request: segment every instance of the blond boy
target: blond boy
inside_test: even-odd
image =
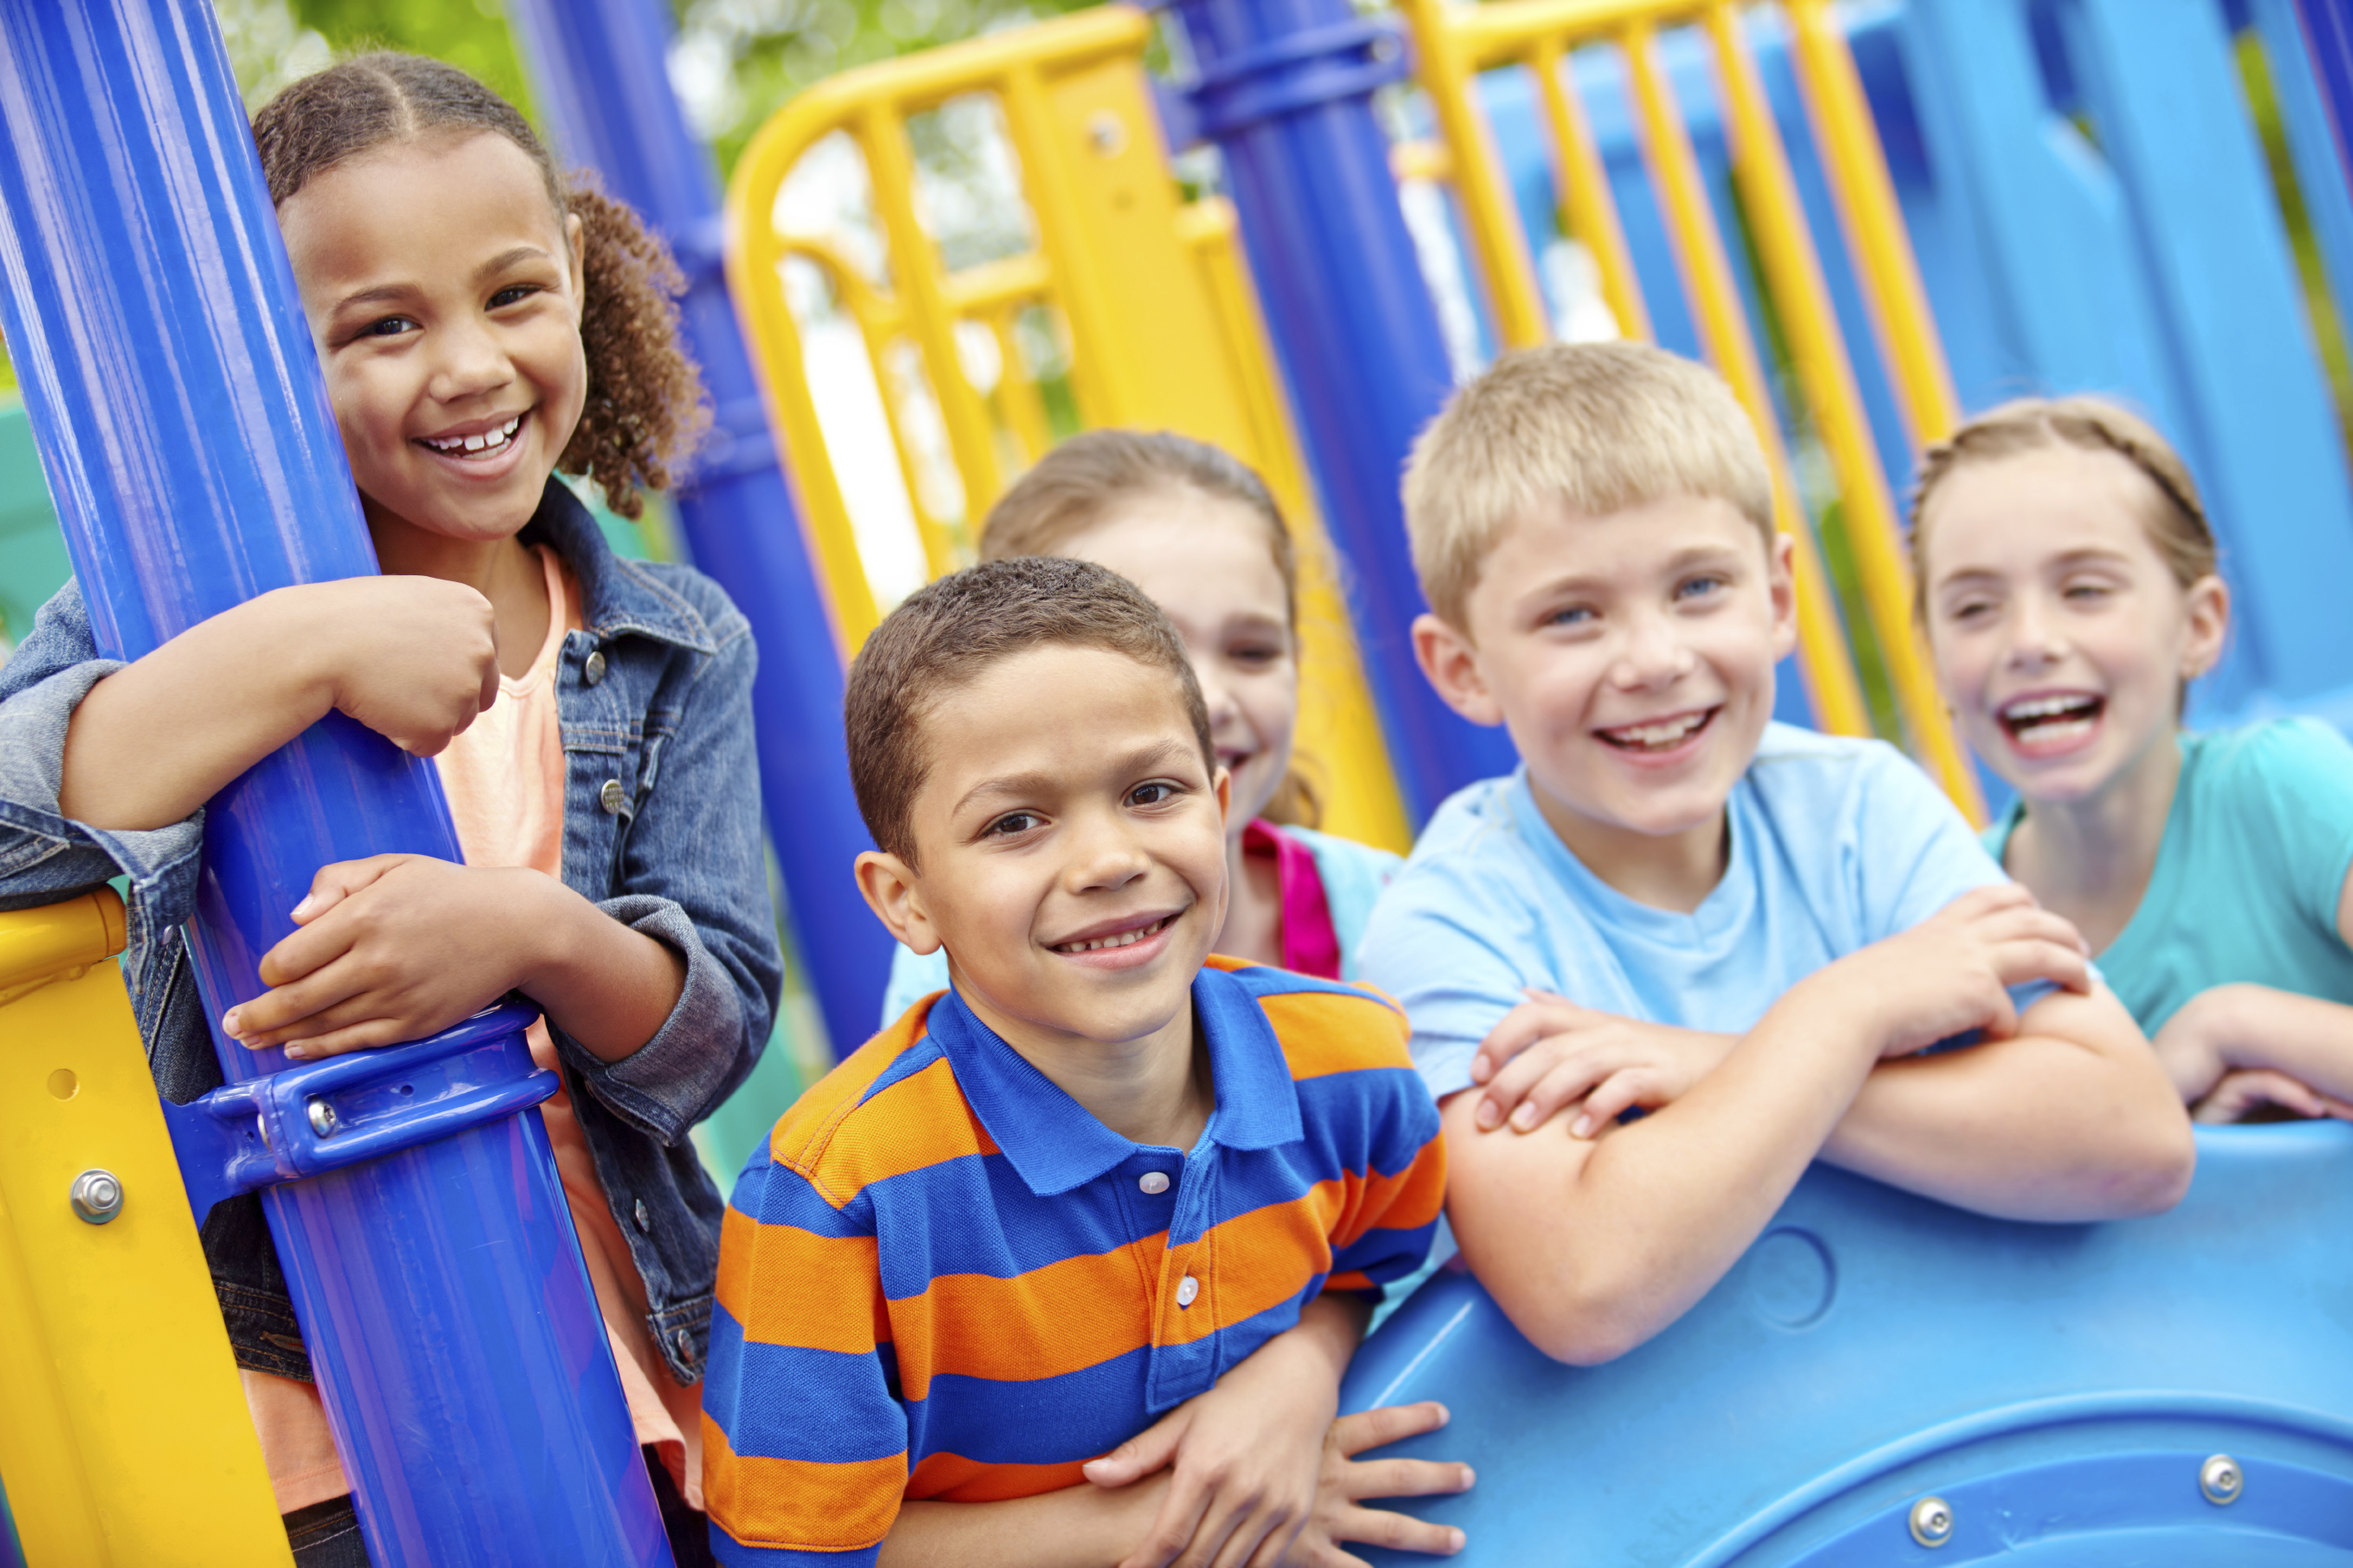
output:
[[[1619,343],[1552,347],[1508,356],[1459,394],[1417,445],[1405,487],[1409,526],[1430,613],[1413,627],[1420,665],[1443,699],[1473,722],[1506,725],[1524,762],[1516,773],[1461,791],[1440,810],[1366,932],[1364,973],[1408,1008],[1417,1065],[1440,1102],[1451,1165],[1448,1218],[1467,1262],[1521,1330],[1553,1357],[1586,1364],[1613,1358],[1672,1323],[1726,1272],[1816,1158],[1965,1208],[2021,1220],[2086,1220],[2156,1212],[2179,1200],[2195,1159],[2186,1119],[2145,1040],[2089,966],[2076,932],[2002,877],[1952,805],[1891,747],[1773,724],[1775,666],[1795,645],[1789,541],[1775,534],[1764,455],[1730,391],[1711,373],[1651,347]]]

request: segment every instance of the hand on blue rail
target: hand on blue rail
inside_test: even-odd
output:
[[[2272,1108],[2295,1118],[2313,1120],[2329,1117],[2353,1121],[2353,1105],[2316,1089],[2282,1071],[2271,1068],[2247,1068],[2227,1072],[2190,1110],[2192,1121],[2206,1124],[2227,1124],[2251,1120]]]
[[[2155,1052],[2196,1121],[2216,1123],[2241,1121],[2270,1105],[2305,1119],[2331,1116],[2353,1121],[2353,1006],[2254,984],[2217,985],[2197,994],[2175,1011],[2152,1037]]]
[[[1366,1500],[1455,1494],[1471,1489],[1476,1478],[1469,1464],[1404,1458],[1359,1460],[1361,1453],[1445,1426],[1451,1415],[1442,1404],[1426,1401],[1409,1405],[1381,1407],[1341,1416],[1328,1429],[1315,1513],[1282,1562],[1293,1568],[1367,1568],[1361,1559],[1342,1548],[1345,1542],[1433,1555],[1453,1555],[1466,1545],[1465,1533],[1459,1528],[1432,1523],[1406,1514],[1361,1506]]]
[[[530,869],[470,868],[424,856],[392,854],[329,865],[319,871],[309,894],[290,911],[299,928],[263,956],[259,975],[272,989],[227,1011],[223,1029],[253,1049],[284,1045],[290,1058],[317,1058],[413,1040],[450,1026],[522,984],[532,966],[530,940],[547,918],[554,880]]]
[[[1530,999],[1511,1010],[1484,1038],[1470,1068],[1473,1081],[1484,1086],[1474,1117],[1482,1131],[1509,1124],[1517,1132],[1532,1131],[1566,1108],[1577,1108],[1570,1132],[1578,1139],[1598,1136],[1629,1109],[1655,1110],[1680,1098],[1724,1060],[1738,1037],[1659,1025],[1580,1006],[1555,994],[1532,988],[1523,993]]]
[[[1872,1020],[1867,1034],[1877,1040],[1882,1059],[1910,1056],[1976,1029],[1988,1040],[2009,1039],[2018,1033],[2018,1013],[2007,988],[2042,980],[2085,995],[2094,988],[2088,946],[2071,922],[2041,908],[2022,884],[2005,882],[1965,893],[1919,925],[1846,955],[1817,973],[1851,1006],[1859,1007]]]

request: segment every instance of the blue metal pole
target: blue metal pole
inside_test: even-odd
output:
[[[2295,0],[2337,154],[2339,179],[2353,181],[2353,5],[2347,0]]]
[[[659,0],[510,0],[508,14],[524,50],[539,104],[567,155],[600,173],[610,193],[636,208],[670,244],[690,280],[682,323],[715,403],[714,437],[677,496],[679,520],[696,564],[721,583],[750,621],[762,658],[754,693],[764,803],[794,931],[836,1051],[846,1054],[872,1033],[888,979],[892,943],[856,893],[850,862],[870,841],[849,784],[841,716],[844,674],[829,607],[766,421],[760,390],[725,288],[719,190],[710,153],[689,130],[665,72],[671,26]]]
[[[1406,807],[1419,824],[1455,788],[1511,770],[1515,759],[1504,731],[1472,726],[1440,702],[1416,666],[1408,628],[1424,608],[1405,535],[1398,484],[1412,440],[1447,397],[1452,377],[1433,304],[1417,260],[1370,100],[1374,89],[1406,74],[1404,53],[1390,23],[1356,16],[1347,0],[1173,0],[1199,72],[1191,92],[1202,134],[1220,146],[1229,190],[1330,526],[1351,567],[1355,623]]]
[[[375,573],[376,565],[228,62],[205,0],[0,0],[0,316],[101,653],[135,659],[193,624],[274,587]],[[371,1149],[424,1135],[403,1108],[431,1100],[442,1123],[492,1107],[470,1131],[266,1190],[263,1201],[374,1563],[393,1565],[669,1564],[667,1542],[537,1110],[513,1111],[533,1069],[516,1020],[484,1018],[463,1040],[299,1067],[214,1036],[225,1079],[274,1129],[263,1152],[247,1116],[237,1132],[248,1154],[285,1173],[336,1164],[339,1129]],[[209,1018],[259,992],[258,958],[293,929],[287,915],[321,864],[389,850],[460,858],[432,768],[336,715],[250,771],[209,805],[190,951]],[[267,1091],[307,1083],[307,1097],[278,1105]]]

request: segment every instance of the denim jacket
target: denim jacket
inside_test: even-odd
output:
[[[687,964],[682,994],[655,1037],[629,1057],[608,1064],[552,1028],[562,1074],[618,1227],[647,1288],[650,1332],[681,1384],[696,1382],[705,1363],[723,1203],[689,1142],[689,1131],[746,1079],[765,1045],[782,977],[764,858],[750,693],[756,657],[747,624],[718,586],[689,568],[619,559],[572,492],[553,479],[522,540],[552,544],[579,579],[585,630],[568,632],[559,658],[556,705],[566,771],[563,880],[615,918],[673,948]],[[121,662],[98,658],[79,585],[69,583],[41,609],[31,634],[0,669],[0,910],[57,902],[123,874],[130,882],[130,929],[122,969],[158,1089],[182,1103],[223,1082],[179,928],[194,909],[204,814],[151,831],[107,831],[66,818],[58,805],[67,726],[83,695]],[[309,1381],[311,1373],[257,1195],[219,1203],[201,1228],[206,1252],[239,1365]]]

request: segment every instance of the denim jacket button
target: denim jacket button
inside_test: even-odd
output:
[[[639,1199],[635,1204],[633,1211],[633,1219],[640,1233],[650,1233],[650,1218],[648,1207],[643,1200]]]
[[[681,1362],[690,1367],[695,1365],[697,1361],[691,1334],[683,1327],[673,1331],[672,1342]]]
[[[606,673],[606,659],[601,651],[591,651],[585,661],[583,668],[583,679],[587,686],[593,687],[600,683]]]
[[[598,801],[603,810],[608,814],[618,815],[628,802],[625,786],[617,779],[607,779],[598,791]]]

